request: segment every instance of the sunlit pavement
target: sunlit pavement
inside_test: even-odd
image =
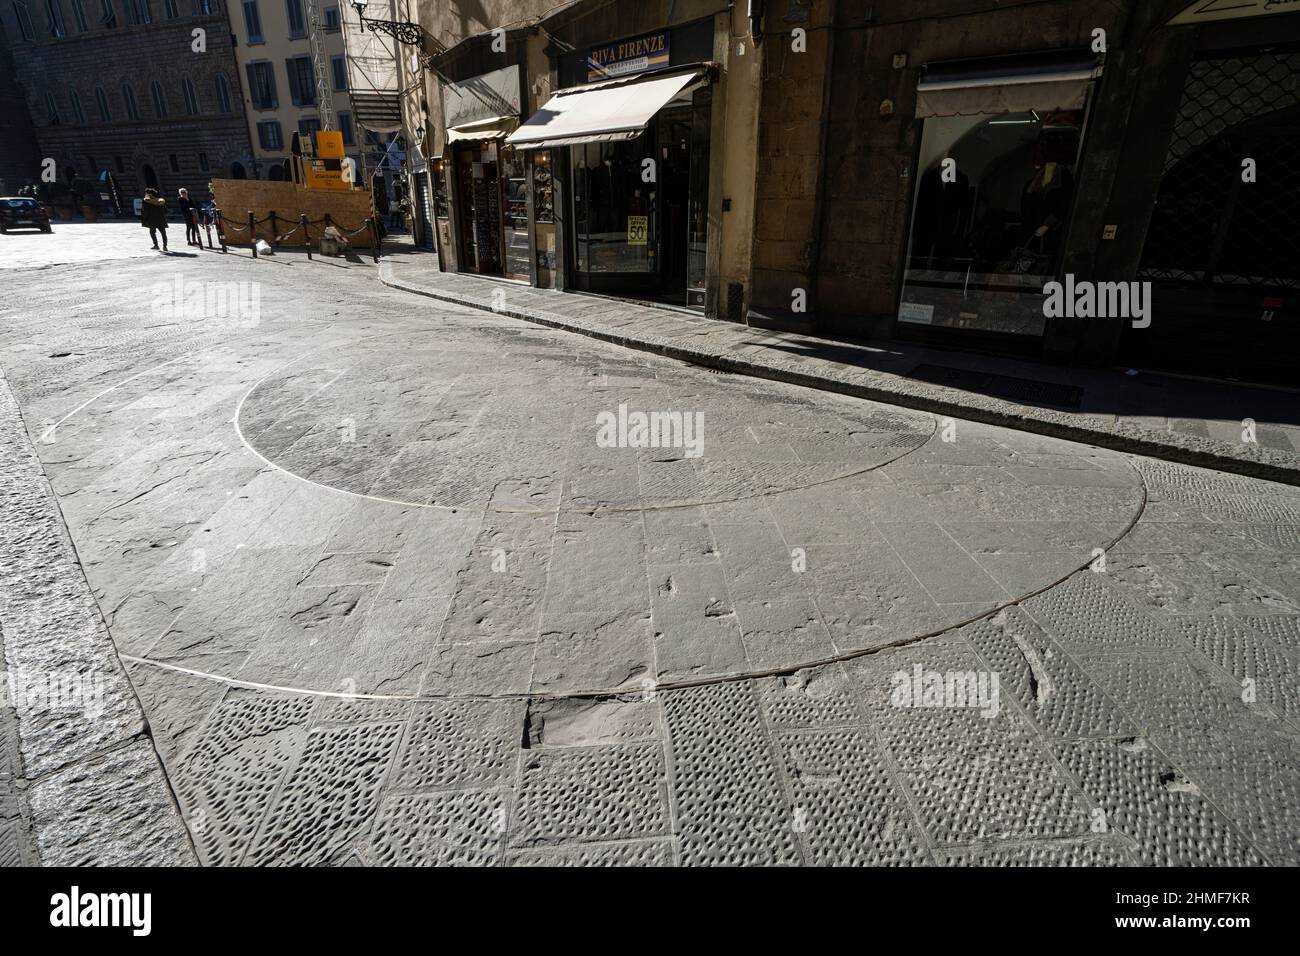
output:
[[[370,267],[208,253],[160,257],[136,224],[96,224],[94,250],[56,222],[57,267],[39,269],[38,236],[0,237],[11,272],[0,318],[0,363],[131,685],[198,855],[204,863],[444,863],[1251,864],[1300,862],[1300,490],[1031,435],[789,386],[706,371],[577,336],[384,288]],[[695,428],[672,447],[640,447],[626,426],[601,433],[601,423],[660,410]],[[45,863],[70,861],[54,808],[34,813],[29,844]],[[37,783],[60,767],[19,719],[20,774]],[[2,615],[9,667],[27,653]],[[19,543],[25,512],[6,516]]]

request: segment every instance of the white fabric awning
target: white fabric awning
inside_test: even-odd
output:
[[[688,89],[703,82],[703,70],[665,76],[630,77],[557,91],[532,117],[507,138],[508,144],[522,149],[535,149],[574,145],[592,142],[631,140],[640,135],[657,112]]]
[[[520,124],[516,116],[498,116],[459,125],[447,129],[447,142],[488,140],[504,138],[514,131]]]
[[[961,116],[1039,111],[1074,110],[1084,107],[1090,83],[1102,74],[1101,62],[1095,55],[1068,52],[1063,54],[1025,55],[988,60],[943,64],[928,67],[919,85],[916,114],[918,118]]]

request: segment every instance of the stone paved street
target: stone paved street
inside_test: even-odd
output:
[[[373,264],[240,255],[138,256],[140,227],[102,224],[95,236],[119,258],[86,262],[82,235],[0,236],[0,258],[17,256],[0,307],[0,364],[11,395],[4,469],[34,450],[115,654],[69,616],[53,628],[82,627],[62,666],[103,670],[116,729],[139,709],[146,725],[76,748],[41,715],[0,708],[0,860],[65,861],[58,806],[27,794],[83,793],[65,808],[116,821],[95,852],[135,862],[141,827],[169,863],[192,851],[204,864],[675,864],[1210,865],[1300,864],[1300,488],[714,370],[384,286]],[[698,424],[699,447],[603,447],[597,422],[622,413],[673,411]],[[24,639],[41,587],[22,587],[0,605],[6,663],[38,659]],[[0,566],[9,577],[39,537],[20,532],[35,510],[6,509]],[[165,308],[175,290],[254,282],[198,315]],[[47,590],[75,603],[75,585],[61,578]],[[100,767],[50,791],[69,768]]]

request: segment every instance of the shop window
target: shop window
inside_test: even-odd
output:
[[[1083,111],[1031,112],[940,117],[925,120],[906,271],[898,319],[904,325],[952,328],[1026,336],[1042,336],[1046,323],[1042,308],[1042,288],[1056,273],[1074,197],[1076,166],[1080,151]]]
[[[572,147],[576,267],[578,271],[599,274],[653,273],[656,268],[654,253],[657,242],[657,219],[655,184],[642,181],[643,160],[651,158],[650,136],[642,136],[630,141],[590,143]]]

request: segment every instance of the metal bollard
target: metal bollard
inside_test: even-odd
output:
[[[312,253],[308,222],[306,214],[300,214],[299,221],[303,234],[308,260],[312,261]]]
[[[249,210],[247,216],[249,237],[253,258],[258,258],[258,254],[256,244],[256,235],[255,230],[256,226],[255,215],[253,211]]]
[[[371,216],[369,222],[373,247],[373,261],[377,264],[380,258],[380,234],[377,225],[376,217]]]
[[[227,252],[226,241],[224,230],[224,221],[220,209],[214,206],[213,209],[213,216],[217,229],[217,233],[223,255]]]

